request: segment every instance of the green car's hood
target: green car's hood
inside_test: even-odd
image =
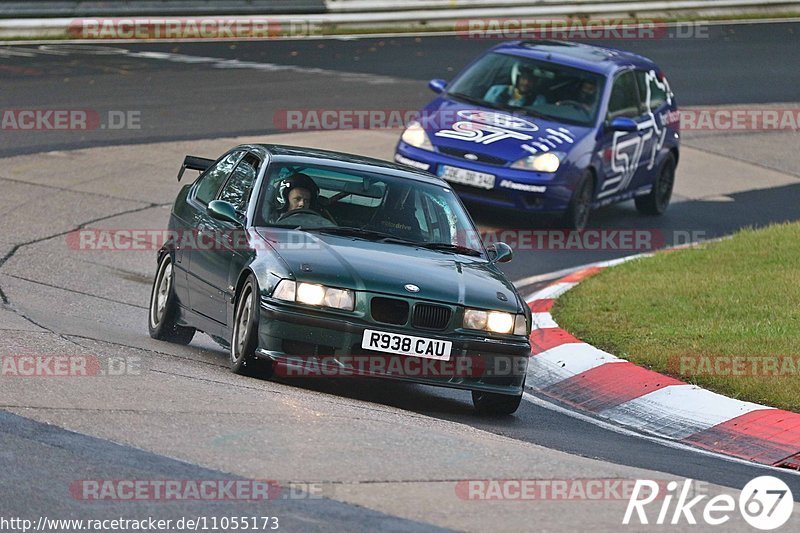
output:
[[[256,230],[276,250],[297,280],[350,289],[402,296],[480,308],[488,308],[513,312],[522,312],[514,287],[497,268],[482,258],[397,244],[370,241],[362,239],[270,227]],[[407,284],[414,284],[420,288],[419,293],[412,293],[403,288]]]

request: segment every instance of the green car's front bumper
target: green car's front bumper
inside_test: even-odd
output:
[[[530,350],[529,341],[511,337],[500,339],[449,331],[424,331],[371,322],[356,316],[331,316],[326,313],[280,305],[261,299],[258,355],[272,360],[278,364],[279,375],[299,377],[330,377],[349,376],[382,377],[431,385],[512,395],[522,394]],[[450,358],[447,362],[361,349],[365,329],[453,342]]]

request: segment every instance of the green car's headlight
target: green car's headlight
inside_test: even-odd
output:
[[[353,311],[355,302],[354,292],[349,289],[343,289],[333,288],[321,285],[308,283],[298,283],[294,281],[285,279],[280,281],[273,293],[273,298],[288,301],[300,303],[313,306],[334,308]]]
[[[561,160],[564,154],[557,152],[547,152],[542,154],[529,156],[518,160],[510,167],[516,169],[528,170],[546,173],[553,173],[557,171],[560,165]]]
[[[409,124],[409,125],[402,135],[402,141],[414,147],[430,151],[433,151],[433,146],[427,134],[422,126],[418,122],[414,121]]]
[[[524,315],[516,315],[509,313],[497,311],[487,311],[475,309],[466,309],[464,314],[463,327],[467,329],[480,330],[504,334],[527,335],[527,321]]]

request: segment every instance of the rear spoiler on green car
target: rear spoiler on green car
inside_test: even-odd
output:
[[[203,172],[213,165],[214,160],[200,157],[187,155],[185,158],[177,177],[179,183],[187,169],[195,170]]]

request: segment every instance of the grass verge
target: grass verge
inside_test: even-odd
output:
[[[634,261],[606,270],[586,281],[557,300],[552,313],[560,326],[584,341],[630,361],[732,397],[800,412],[800,223],[785,223],[757,230],[743,230],[730,239]]]

